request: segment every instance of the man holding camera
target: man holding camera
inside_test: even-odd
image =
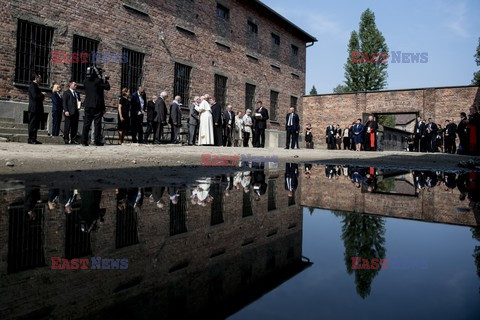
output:
[[[110,90],[110,85],[108,82],[108,76],[102,77],[102,69],[93,66],[88,68],[87,69],[87,78],[84,83],[85,93],[85,110],[84,123],[82,137],[82,145],[88,146],[88,136],[91,126],[93,120],[94,124],[94,142],[96,146],[103,146],[101,139],[102,127],[101,129],[102,118],[105,111],[104,90]]]

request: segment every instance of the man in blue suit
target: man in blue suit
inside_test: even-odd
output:
[[[143,130],[143,124],[144,112],[146,109],[147,103],[145,91],[142,87],[139,87],[137,92],[132,94],[131,103],[130,115],[132,132],[132,143],[143,143],[143,139],[144,135]]]

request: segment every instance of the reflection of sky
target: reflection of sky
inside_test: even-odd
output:
[[[480,245],[472,236],[471,228],[389,218],[385,218],[385,236],[386,258],[393,257],[405,259],[426,259],[428,263],[428,270],[381,270],[372,283],[371,294],[363,300],[356,293],[354,275],[347,275],[344,259],[344,245],[341,239],[342,218],[334,216],[330,211],[315,209],[312,217],[305,208],[303,230],[303,254],[314,262],[312,266],[231,317],[233,319],[343,319],[347,318],[364,319],[382,318],[391,319],[480,319],[480,282],[476,274],[476,269],[472,255],[475,245]]]

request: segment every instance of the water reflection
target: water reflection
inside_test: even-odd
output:
[[[352,258],[373,259],[388,259],[386,237],[386,217],[391,217],[460,225],[471,227],[473,237],[479,241],[479,186],[478,172],[446,172],[412,171],[367,167],[286,163],[285,168],[273,170],[260,163],[243,163],[237,172],[199,178],[186,184],[142,185],[136,182],[110,187],[83,189],[81,185],[64,185],[60,188],[31,184],[27,181],[20,185],[11,184],[1,190],[0,212],[9,219],[0,219],[0,236],[7,258],[0,261],[1,304],[10,306],[7,317],[76,318],[80,317],[189,318],[200,315],[216,318],[224,318],[235,313],[257,299],[298,275],[312,263],[303,254],[303,241],[313,236],[304,233],[302,207],[308,207],[311,215],[316,208],[328,209],[341,218],[340,235],[342,246],[344,274],[353,275],[357,295],[366,301],[372,297],[372,285],[382,269],[352,269]],[[128,268],[124,270],[52,270],[52,258],[75,259],[90,259],[96,257],[128,260]],[[480,278],[480,245],[473,250],[474,261]]]

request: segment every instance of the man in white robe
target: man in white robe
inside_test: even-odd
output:
[[[201,102],[199,106],[194,108],[200,113],[200,121],[199,132],[198,145],[214,145],[213,124],[213,119],[210,105],[208,101],[209,95],[201,96]]]

